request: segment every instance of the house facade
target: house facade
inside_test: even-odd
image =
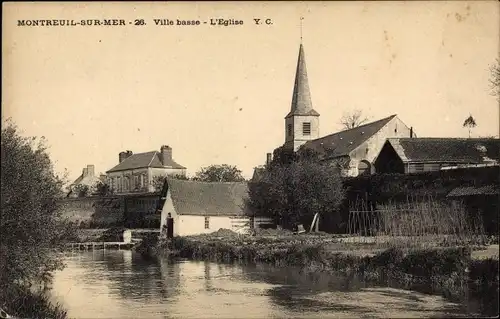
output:
[[[475,165],[496,165],[500,160],[500,139],[488,138],[389,138],[384,144],[380,152],[375,160],[375,171],[382,173],[399,173],[410,174],[441,170],[453,167],[457,167]]]
[[[79,196],[77,188],[80,184],[89,188],[89,193],[86,195],[91,195],[91,192],[95,190],[95,187],[98,183],[106,181],[106,175],[97,177],[95,174],[95,165],[87,165],[87,167],[83,169],[82,173],[69,187],[69,191],[66,197],[77,197]]]
[[[228,229],[240,233],[247,233],[252,227],[257,227],[261,224],[272,222],[270,218],[254,217],[246,204],[246,200],[248,197],[248,186],[246,182],[205,182],[180,180],[168,178],[166,182],[168,185],[165,202],[161,212],[161,229],[166,223],[167,217],[170,215],[173,219],[173,236],[185,236],[211,233],[223,229]]]
[[[130,151],[127,151],[119,153],[119,164],[107,171],[107,180],[110,187],[114,193],[119,194],[155,192],[155,182],[156,178],[168,176],[186,176],[186,168],[173,160],[171,147],[165,145],[160,148],[160,151],[153,151],[134,154]]]

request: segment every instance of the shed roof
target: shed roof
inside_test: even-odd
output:
[[[500,139],[488,138],[389,138],[388,141],[404,162],[442,162],[465,163],[481,163],[498,161],[500,158]]]
[[[171,198],[177,214],[184,215],[198,215],[237,216],[245,216],[248,212],[246,202],[248,195],[248,184],[245,182],[205,182],[168,178],[167,181]]]
[[[490,185],[482,186],[478,187],[474,186],[467,186],[457,187],[452,190],[447,196],[448,197],[460,197],[480,195],[496,195],[500,194],[498,185],[494,185],[492,184]]]

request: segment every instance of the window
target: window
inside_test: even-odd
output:
[[[358,175],[370,175],[371,169],[371,165],[368,161],[364,160],[362,160],[358,165]]]
[[[415,172],[423,172],[424,170],[424,164],[422,163],[417,163],[419,164],[415,164],[414,167]]]
[[[124,191],[128,191],[129,189],[129,178],[128,176],[123,178],[124,180],[124,184],[123,189]]]
[[[141,174],[140,177],[140,187],[141,189],[144,188],[144,174]]]
[[[210,228],[209,225],[210,227],[209,222],[209,217],[205,217],[205,221],[204,223],[205,229],[209,229]]]
[[[292,136],[292,124],[288,124],[287,129],[287,134],[288,136]]]
[[[311,133],[311,123],[309,122],[304,122],[303,125],[303,135],[310,135]]]

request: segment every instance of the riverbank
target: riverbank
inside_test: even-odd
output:
[[[364,280],[388,283],[392,282],[410,289],[425,288],[427,293],[440,294],[457,301],[467,297],[469,293],[487,296],[498,296],[498,248],[496,256],[482,256],[482,258],[473,258],[475,252],[481,252],[480,246],[444,247],[437,245],[425,247],[392,247],[375,242],[349,242],[327,234],[315,235],[260,235],[254,236],[236,235],[219,230],[216,234],[174,238],[170,240],[149,238],[138,247],[137,251],[148,257],[163,256],[220,262],[265,263],[280,267],[298,267],[310,273],[319,271],[357,276]],[[495,316],[498,312],[498,302],[495,307],[488,303],[487,309],[480,309],[483,314]]]
[[[38,291],[16,285],[14,285],[7,288],[5,287],[1,289],[0,298],[1,309],[7,314],[11,316],[6,318],[42,318],[65,319],[67,318],[67,312],[61,305],[52,303],[47,295],[42,291]]]

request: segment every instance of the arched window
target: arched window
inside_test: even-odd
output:
[[[364,160],[362,160],[358,165],[358,175],[370,175],[371,173],[371,165],[368,161]]]

